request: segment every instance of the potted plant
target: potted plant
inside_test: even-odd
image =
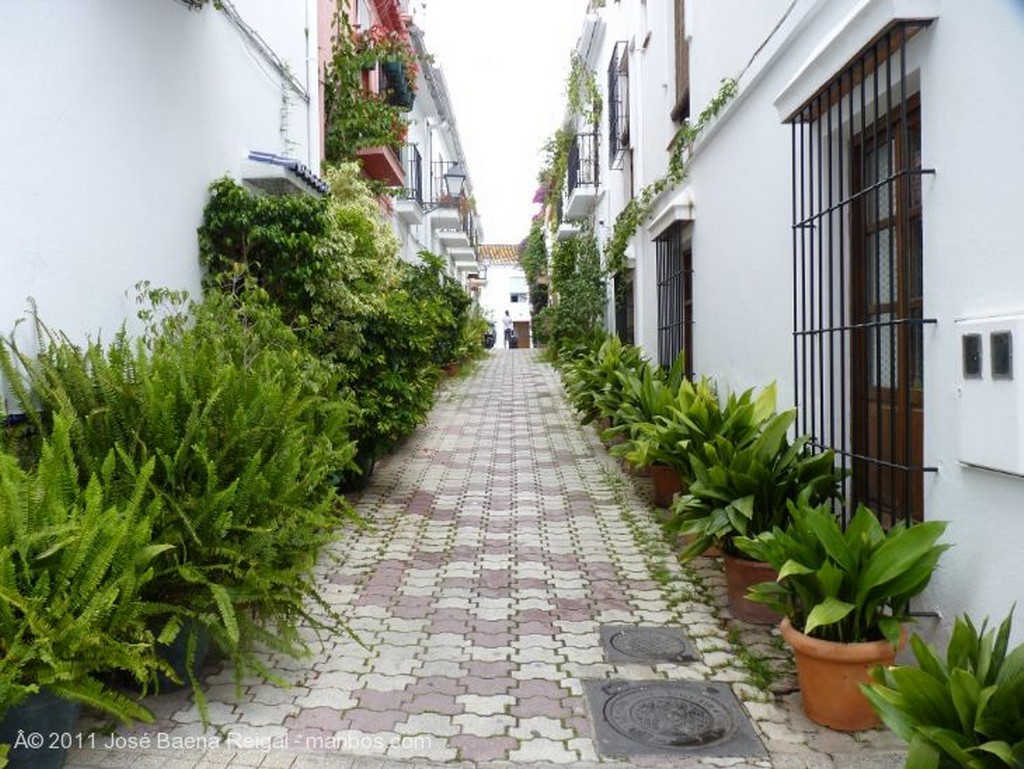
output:
[[[878,720],[858,685],[869,682],[868,670],[876,664],[891,665],[905,633],[909,601],[926,587],[942,553],[949,546],[936,543],[946,528],[945,522],[899,523],[886,532],[872,511],[861,505],[844,530],[828,504],[813,505],[807,493],[789,506],[790,520],[784,530],[778,526],[755,537],[736,537],[734,545],[748,556],[767,562],[778,571],[777,581],[755,586],[750,593],[751,599],[771,605],[784,615],[781,625],[783,637],[793,647],[805,712],[814,722],[839,730],[858,730],[877,726]]]
[[[658,507],[667,507],[671,502],[674,494],[682,490],[682,478],[677,459],[682,452],[667,445],[662,447],[656,422],[668,417],[682,387],[688,387],[681,355],[668,371],[643,361],[638,369],[618,372],[618,404],[611,421],[615,424],[602,431],[602,440],[612,445],[610,453],[623,459],[628,466],[639,471],[649,470],[654,486],[654,501]],[[608,407],[599,401],[602,412]]]
[[[683,559],[691,559],[713,545],[723,552],[730,611],[739,619],[752,623],[775,624],[780,617],[770,609],[750,601],[746,596],[751,585],[776,578],[772,567],[738,549],[733,542],[737,537],[754,536],[786,524],[789,513],[788,503],[804,493],[812,504],[824,501],[838,495],[840,474],[835,467],[833,452],[811,453],[806,436],[789,442],[787,433],[795,418],[795,409],[769,417],[750,440],[748,432],[737,432],[738,438],[719,435],[703,444],[703,455],[693,454],[690,461],[694,477],[687,493],[675,503],[669,529],[692,539],[682,553]],[[744,422],[757,426],[755,414],[754,421]]]
[[[60,767],[68,744],[53,747],[49,738],[41,746],[17,740],[18,734],[71,734],[81,703],[102,710],[128,722],[134,719],[152,721],[152,715],[142,705],[107,687],[102,681],[103,674],[124,673],[143,683],[160,667],[154,649],[154,638],[146,624],[147,603],[141,593],[153,576],[152,562],[167,547],[153,544],[151,534],[151,504],[141,502],[154,462],[146,466],[126,502],[109,502],[110,477],[93,477],[81,491],[66,422],[57,417],[52,440],[43,443],[37,467],[26,472],[10,455],[0,455],[0,686],[0,742],[11,745],[8,759],[12,767]],[[112,453],[106,464],[108,474],[114,463]]]
[[[908,766],[935,769],[942,767],[982,767],[986,769],[1017,769],[1024,765],[1024,643],[1008,651],[1012,620],[1012,612],[996,630],[987,630],[987,619],[978,630],[967,616],[956,619],[944,661],[935,650],[916,635],[910,641],[917,665],[873,669],[871,684],[862,689],[884,724],[909,743]]]

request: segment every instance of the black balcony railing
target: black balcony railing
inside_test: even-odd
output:
[[[424,203],[423,188],[422,157],[416,145],[408,144],[404,146],[402,159],[406,177],[406,186],[403,192],[403,197],[408,200],[415,200],[421,207]]]
[[[568,160],[567,183],[567,193],[571,196],[574,190],[581,186],[588,187],[598,187],[599,178],[598,133],[579,133],[571,146]]]
[[[465,174],[461,171],[462,165],[457,161],[450,161],[441,160],[432,162],[430,201],[432,207],[459,207],[464,198]]]

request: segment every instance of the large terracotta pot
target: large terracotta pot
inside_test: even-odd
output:
[[[726,554],[723,559],[728,594],[729,608],[734,617],[748,623],[771,625],[778,624],[782,618],[780,614],[764,604],[745,598],[750,587],[763,582],[774,582],[777,578],[778,572],[766,563],[746,559]]]
[[[666,508],[671,505],[675,494],[683,492],[683,483],[678,471],[668,466],[654,463],[650,468],[650,474],[653,484],[655,506]]]
[[[804,709],[808,718],[816,723],[840,731],[868,730],[881,724],[859,686],[870,681],[869,670],[876,665],[890,666],[894,663],[896,651],[887,640],[859,643],[840,643],[811,638],[792,627],[787,617],[780,624],[783,637],[793,648]],[[906,644],[906,629],[901,632],[900,648]]]

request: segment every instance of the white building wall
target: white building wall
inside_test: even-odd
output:
[[[514,279],[525,281],[525,274],[521,266],[505,264],[491,264],[487,269],[487,284],[481,289],[479,303],[485,317],[491,321],[496,333],[496,347],[502,347],[504,329],[503,320],[506,310],[514,322],[527,323],[531,322],[531,305],[529,301],[514,303],[510,301],[511,285]],[[520,340],[520,346],[526,347],[531,340]]]
[[[939,11],[938,19],[908,45],[908,58],[921,83],[923,165],[937,171],[923,182],[925,314],[938,322],[925,330],[925,464],[939,468],[925,480],[926,518],[950,521],[947,538],[955,546],[945,554],[929,590],[915,608],[940,612],[943,623],[933,631],[942,636],[958,613],[1002,618],[1024,594],[1024,478],[1001,475],[960,465],[957,382],[960,341],[954,322],[958,317],[1024,312],[1024,220],[1018,210],[1024,197],[1024,147],[1018,138],[1024,125],[1024,94],[1005,87],[1005,76],[1018,70],[1024,43],[1024,7],[1010,0],[987,0],[984,14],[963,3],[926,3]],[[793,398],[790,134],[772,102],[818,46],[858,4],[852,0],[803,0],[741,84],[738,97],[698,147],[690,169],[697,210],[693,234],[696,355],[699,370],[736,389],[778,380],[783,400]],[[719,0],[697,0],[693,14],[695,50],[730,34],[756,40],[768,19],[729,14]],[[694,73],[698,82],[715,82],[730,71],[696,74],[696,68],[714,66],[715,56],[695,52]],[[1015,637],[1024,640],[1024,623],[1017,622]],[[833,72],[810,73],[823,79]]]
[[[250,149],[287,154],[317,168],[319,139],[315,86],[308,105],[245,40],[224,13],[207,6],[200,14],[176,2],[141,3],[131,0],[40,1],[6,6],[0,32],[0,102],[6,105],[0,124],[0,140],[6,152],[0,179],[0,330],[7,334],[26,308],[26,297],[34,297],[45,322],[78,338],[101,331],[108,336],[135,311],[133,284],[145,278],[156,285],[200,291],[196,235],[210,182],[226,174],[236,176]],[[303,82],[309,72],[306,27],[316,28],[312,2],[281,3],[276,0],[236,0],[237,9]]]

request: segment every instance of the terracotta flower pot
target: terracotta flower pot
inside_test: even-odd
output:
[[[446,364],[445,368],[445,372],[446,376],[451,377],[457,376],[460,369],[460,365],[458,361],[453,361]]]
[[[896,651],[887,640],[858,643],[838,643],[812,638],[793,628],[786,617],[780,626],[783,637],[793,648],[804,709],[807,717],[816,723],[840,731],[851,731],[868,729],[880,726],[880,721],[858,686],[870,681],[869,670],[876,665],[890,666],[894,663]],[[900,649],[906,644],[906,632],[904,628],[901,632]]]
[[[668,466],[654,463],[650,468],[654,491],[654,504],[658,507],[669,507],[672,503],[675,494],[683,492],[683,483],[678,471]]]
[[[734,617],[748,623],[771,625],[778,624],[782,618],[780,614],[767,605],[746,599],[746,595],[750,587],[759,583],[776,581],[778,575],[777,571],[767,564],[726,554],[723,558],[728,595],[729,608]]]

